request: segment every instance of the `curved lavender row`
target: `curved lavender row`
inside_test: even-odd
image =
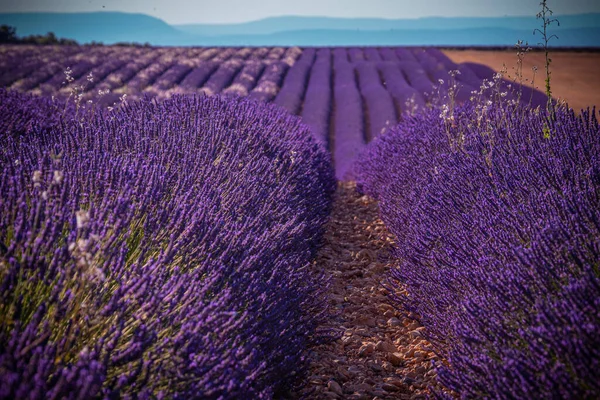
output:
[[[126,65],[131,59],[136,59],[145,53],[141,49],[129,48],[125,48],[114,53],[103,56],[103,59],[87,73],[82,75],[79,79],[75,79],[71,84],[81,87],[84,87],[87,91],[92,89],[105,78],[112,73],[117,71],[122,67]],[[91,74],[93,79],[91,82],[87,79],[89,74]]]
[[[302,352],[315,338],[315,329],[323,314],[322,296],[326,284],[306,268],[313,257],[330,205],[335,184],[329,157],[312,139],[305,125],[274,107],[239,99],[175,97],[160,103],[144,102],[84,120],[64,121],[59,129],[41,130],[29,124],[1,127],[6,151],[0,153],[0,205],[4,211],[0,216],[0,286],[0,366],[0,398],[204,398],[208,399],[269,398],[303,369]],[[0,91],[0,112],[14,114],[21,106],[47,108],[49,101]]]
[[[365,61],[365,57],[363,53],[363,49],[354,47],[353,48],[349,48],[347,51],[348,56],[351,63],[356,63],[358,62]]]
[[[417,59],[412,51],[407,48],[401,47],[395,49],[396,54],[401,62],[417,62]]]
[[[479,87],[480,82],[475,82],[475,86],[472,85],[464,81],[460,81],[460,76],[455,76],[455,79],[452,80],[446,65],[430,55],[426,49],[415,50],[415,54],[420,64],[426,72],[433,80],[434,84],[437,88],[436,93],[439,96],[442,103],[447,103],[451,82],[454,81],[454,85],[456,85],[456,89],[453,89],[455,100],[462,102],[469,101],[472,95],[471,92]]]
[[[154,91],[159,92],[166,91],[176,85],[177,85],[191,72],[194,65],[191,61],[187,61],[183,60],[185,61],[180,61],[173,65],[168,69],[164,73],[158,77],[151,87],[144,89],[147,91]]]
[[[120,88],[117,92],[122,93],[126,93],[134,98],[139,97],[144,89],[149,86],[150,86],[168,70],[176,64],[176,58],[186,50],[182,48],[178,49],[164,49],[159,58],[151,64],[136,74],[132,79],[127,82],[126,86]]]
[[[33,73],[36,73],[47,65],[54,63],[58,63],[66,58],[68,59],[80,51],[78,47],[74,46],[51,46],[51,50],[38,46],[35,51],[24,53],[17,53],[12,64],[7,64],[0,74],[0,86],[8,86],[17,84],[19,80],[26,79]]]
[[[351,173],[353,163],[360,152],[365,146],[364,126],[362,100],[356,84],[354,67],[345,59],[342,49],[334,49],[334,100],[335,104],[334,127],[334,136],[335,140],[334,157],[336,176],[338,180],[347,180],[352,178]]]
[[[275,99],[274,103],[284,108],[292,114],[297,114],[301,112],[301,108],[311,68],[315,57],[316,51],[313,47],[303,51],[300,59],[291,66],[284,80],[280,90]]]
[[[254,60],[261,60],[261,61],[266,57],[269,52],[269,48],[263,47],[258,47],[260,48],[255,48],[251,55],[250,54],[249,59]]]
[[[200,91],[200,92],[210,96],[219,93],[231,83],[237,74],[243,67],[243,61],[236,59],[232,59],[232,60],[220,63],[219,67],[216,70],[204,84]]]
[[[265,59],[272,60],[280,60],[283,55],[284,55],[285,51],[285,49],[281,47],[275,47],[271,48],[267,55],[266,54]]]
[[[232,82],[233,83],[221,92],[224,94],[232,94],[242,96],[246,96],[255,87],[258,78],[259,78],[265,67],[263,63],[259,61],[249,60],[244,65],[242,69]]]
[[[245,60],[253,53],[253,49],[249,47],[244,47],[237,50],[233,57],[236,58],[243,60]]]
[[[387,62],[381,62],[378,67],[384,82],[383,82],[388,91],[394,99],[396,104],[396,109],[399,116],[406,113],[412,113],[425,107],[426,104],[422,94],[408,84],[397,64],[391,64]]]
[[[378,49],[373,47],[369,47],[364,49],[364,54],[367,60],[373,62],[377,62],[382,61],[382,58]]]
[[[598,269],[600,253],[600,128],[594,112],[584,112],[580,118],[565,109],[557,109],[555,121],[528,109],[496,104],[482,121],[493,130],[493,144],[477,129],[478,109],[468,104],[454,111],[456,128],[444,122],[435,108],[408,119],[376,142],[357,164],[358,186],[379,200],[382,218],[397,238],[396,252],[400,265],[389,277],[392,284],[407,287],[409,295],[393,298],[398,304],[420,315],[430,340],[450,365],[438,367],[440,381],[463,398],[598,398],[600,394],[598,371],[600,367],[600,276]],[[448,132],[455,139],[460,132],[464,138],[460,151],[450,148]],[[545,123],[550,127],[550,137],[544,139],[542,129]]]
[[[103,63],[103,61],[106,57],[110,57],[117,52],[113,49],[95,48],[87,52],[82,52],[77,54],[68,62],[61,62],[64,66],[63,70],[53,76],[48,80],[39,85],[39,89],[43,95],[52,95],[59,91],[66,83],[64,71],[66,68],[70,68],[71,72],[70,74],[77,82],[79,78],[85,79],[89,71]]]
[[[204,61],[208,61],[212,59],[219,53],[219,49],[215,48],[208,48],[203,51],[198,57],[199,60]]]
[[[333,62],[334,66],[342,63],[345,64],[349,63],[348,53],[346,49],[345,48],[341,48],[335,47],[337,48],[333,48]]]
[[[230,59],[235,54],[235,50],[232,48],[219,48],[218,51],[212,60],[213,61],[217,62],[222,63]]]
[[[303,51],[303,50],[298,47],[290,47],[285,50],[285,51],[281,58],[281,60],[290,66],[293,66],[297,59],[302,55]]]
[[[522,104],[530,106],[534,108],[539,106],[543,108],[547,105],[547,96],[541,91],[530,87],[526,85],[521,85],[517,82],[511,81],[503,77],[499,82],[501,86],[501,90],[507,92],[507,98],[516,100],[519,99]],[[494,70],[487,66],[480,64],[468,62],[459,64],[459,70],[462,71],[461,67],[467,68],[470,70],[481,80],[485,79],[489,81],[493,81],[496,74]]]
[[[72,77],[75,78],[83,76],[86,71],[80,69],[90,65],[86,59],[86,53],[79,51],[71,54],[66,58],[60,57],[60,53],[53,55],[47,58],[33,60],[33,64],[29,66],[25,66],[23,70],[28,70],[29,74],[25,77],[13,83],[10,88],[22,91],[31,90],[41,85],[38,92],[54,93],[64,84],[66,84],[65,70],[73,64],[79,64],[78,71],[73,70]],[[95,49],[89,52],[96,58],[99,52]],[[41,61],[46,59],[47,62]],[[31,69],[32,65],[34,69]]]
[[[39,84],[45,82],[54,77],[60,74],[63,74],[63,81],[65,77],[64,73],[65,69],[64,63],[59,62],[52,62],[43,65],[37,64],[29,70],[29,73],[21,79],[14,82],[10,85],[11,89],[22,91],[31,90],[39,86]]]
[[[396,53],[392,48],[387,47],[381,49],[380,52],[381,58],[382,56],[382,61],[385,61],[396,62],[400,61]]]
[[[264,71],[255,88],[250,92],[249,97],[258,101],[267,102],[271,101],[277,94],[281,84],[289,68],[288,64],[282,61],[278,61],[267,65],[264,70]]]
[[[127,83],[139,72],[150,66],[150,64],[159,59],[164,53],[160,51],[150,51],[145,53],[139,54],[139,56],[132,60],[122,67],[108,75],[102,82],[98,82],[95,88],[99,90],[113,90],[122,87]]]
[[[427,48],[426,53],[438,62],[442,64],[446,71],[458,70],[460,72],[455,77],[456,81],[462,84],[463,87],[461,91],[467,94],[481,87],[482,81],[468,66],[463,63],[457,64],[452,61],[440,50],[436,48]],[[463,101],[470,100],[466,95]],[[460,90],[459,94],[460,97]]]
[[[434,85],[421,65],[417,62],[401,61],[397,63],[398,66],[406,77],[411,86],[415,89],[427,100],[431,99],[434,91]]]
[[[201,61],[199,66],[195,68],[180,82],[179,86],[185,91],[189,93],[197,92],[200,87],[202,87],[209,78],[219,66],[220,64],[216,62],[212,61]]]
[[[317,51],[315,62],[310,72],[310,76],[307,87],[302,112],[302,119],[304,123],[311,127],[314,133],[315,139],[322,144],[324,148],[328,148],[329,132],[329,118],[332,98],[331,87],[331,53],[330,49],[324,48]]]
[[[383,133],[392,126],[396,125],[397,119],[395,106],[392,98],[389,92],[382,85],[379,73],[374,63],[370,62],[363,62],[356,65],[356,69],[358,78],[360,92],[365,102],[367,113],[365,117],[368,121],[368,132],[365,132],[369,142]]]
[[[479,88],[484,78],[482,78],[474,71],[473,71],[468,63],[456,64],[438,48],[427,48],[426,53],[435,58],[438,62],[442,63],[447,71],[456,70],[460,71],[460,74],[456,76],[457,81],[465,83],[473,88],[469,89]],[[492,74],[487,79],[492,81],[494,73],[492,70]]]

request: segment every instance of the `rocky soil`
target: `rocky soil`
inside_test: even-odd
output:
[[[325,236],[325,245],[318,255],[315,268],[325,270],[332,276],[330,317],[324,329],[336,330],[342,336],[339,340],[313,348],[309,355],[310,361],[309,379],[288,398],[331,399],[424,399],[432,387],[439,387],[431,361],[437,359],[428,342],[422,337],[423,327],[408,313],[391,306],[387,296],[389,292],[382,284],[386,273],[394,263],[389,254],[393,239],[378,216],[377,202],[365,196],[356,194],[354,183],[339,183],[332,214]]]

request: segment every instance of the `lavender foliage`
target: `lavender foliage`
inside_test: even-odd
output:
[[[381,216],[397,238],[395,253],[401,265],[389,275],[389,285],[406,287],[409,295],[393,297],[396,304],[415,312],[427,328],[428,338],[448,364],[438,366],[439,380],[462,398],[549,398],[590,399],[600,397],[600,268],[600,127],[592,110],[578,115],[562,107],[554,119],[541,112],[513,105],[495,105],[482,117],[478,108],[470,103],[453,110],[453,120],[434,108],[407,119],[378,139],[359,161],[356,173],[359,187],[379,200]],[[549,126],[549,138],[541,131],[544,126]]]
[[[175,96],[162,102],[139,102],[77,118],[69,108],[57,117],[52,100],[0,90],[0,134],[3,146],[0,156],[0,295],[0,398],[50,398],[270,398],[303,369],[303,350],[320,338],[315,329],[323,315],[324,279],[309,270],[330,206],[334,182],[330,158],[311,137],[308,128],[276,107],[237,98]]]

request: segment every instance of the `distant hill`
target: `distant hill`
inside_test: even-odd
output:
[[[92,41],[98,41],[108,44],[119,42],[136,42],[143,43],[148,42],[158,45],[169,45],[186,42],[190,44],[197,40],[194,36],[177,29],[159,19],[143,14],[135,14],[116,12],[93,12],[91,13],[22,13],[0,14],[0,24],[7,24],[17,28],[17,36],[23,36],[53,32],[59,37],[71,38],[81,43],[88,43]]]
[[[0,23],[17,27],[17,36],[44,34],[52,30],[58,37],[72,38],[83,44],[94,41],[112,44],[119,42],[148,42],[154,45],[243,46],[281,46],[296,45],[300,46],[403,45],[469,46],[513,46],[519,38],[534,46],[542,39],[538,32],[534,37],[533,32],[541,23],[534,17],[458,18],[434,17],[430,18],[394,20],[382,19],[355,19],[316,17],[276,17],[240,24],[201,24],[172,26],[161,20],[147,15],[115,12],[97,12],[93,13],[26,13],[0,14]],[[560,20],[560,26],[550,25],[551,33],[558,35],[559,39],[550,41],[550,46],[567,47],[600,47],[600,14],[555,16]]]
[[[293,31],[339,30],[346,31],[358,30],[375,31],[404,30],[447,30],[485,28],[493,28],[522,30],[529,26],[532,30],[540,26],[540,21],[533,17],[526,16],[520,17],[430,17],[415,19],[350,18],[311,17],[295,16],[284,16],[282,17],[273,17],[245,23],[231,24],[197,24],[173,25],[178,29],[192,34],[206,36],[239,35],[268,35],[280,32]],[[560,27],[555,24],[551,25],[552,29],[600,28],[600,13],[590,14],[558,16]]]
[[[436,30],[400,30],[378,31],[336,30],[309,30],[281,32],[268,35],[244,35],[214,36],[209,42],[216,46],[258,46],[267,44],[273,46],[285,46],[289,45],[306,46],[393,46],[397,45],[418,46],[512,46],[520,39],[527,41],[531,46],[543,41],[539,33],[534,36],[531,30],[515,30],[499,28],[472,28],[470,29]],[[552,39],[549,46],[568,47],[600,47],[600,28],[581,28],[579,29],[565,29],[558,33],[559,39]]]

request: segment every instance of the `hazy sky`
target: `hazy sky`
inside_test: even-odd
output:
[[[272,16],[290,15],[348,17],[416,18],[427,16],[486,16],[521,15],[534,16],[539,10],[540,0],[190,0],[24,0],[0,0],[0,12],[19,12],[42,11],[70,12],[105,11],[122,11],[148,14],[162,19],[171,24],[200,23],[231,23],[255,20]],[[573,14],[591,12],[600,12],[600,0],[549,0],[548,5],[556,15]]]

